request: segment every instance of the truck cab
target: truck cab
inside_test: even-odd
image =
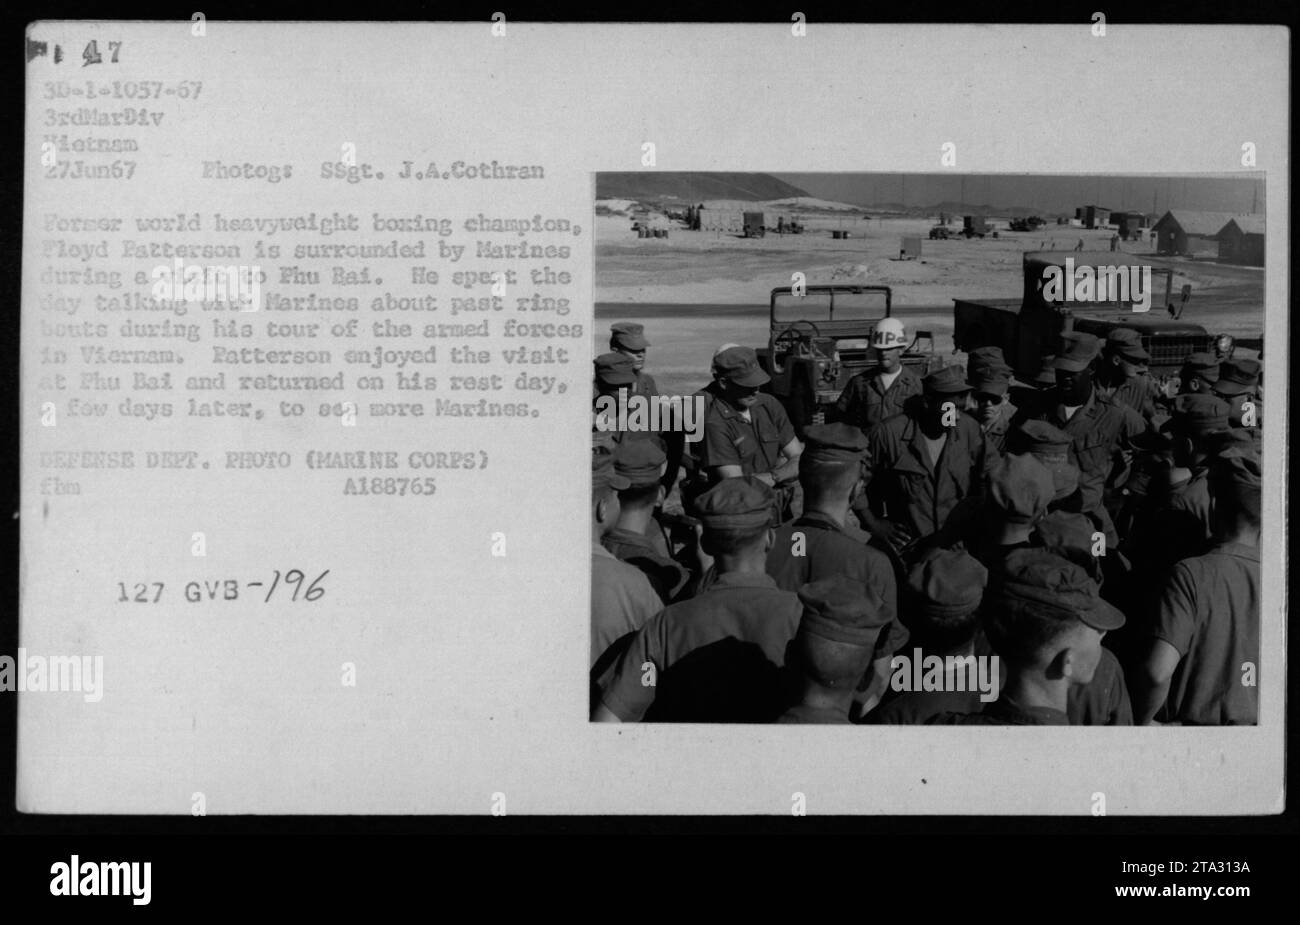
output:
[[[888,286],[840,284],[804,286],[797,295],[791,286],[770,291],[769,341],[766,347],[757,349],[759,361],[772,380],[764,389],[780,399],[801,439],[805,426],[816,422],[834,405],[852,377],[877,365],[870,343],[877,322],[892,315],[892,292]],[[932,335],[918,330],[902,354],[902,362],[922,376],[945,364],[934,352]]]
[[[1034,377],[1041,368],[1043,356],[1056,353],[1061,333],[1071,330],[1084,331],[1104,340],[1110,331],[1121,326],[1137,330],[1150,357],[1149,374],[1164,385],[1175,377],[1185,358],[1192,352],[1212,351],[1215,338],[1200,325],[1180,320],[1190,293],[1190,286],[1183,286],[1179,294],[1173,293],[1173,270],[1152,266],[1149,311],[1135,310],[1137,299],[1078,302],[1051,298],[1044,290],[1049,267],[1064,273],[1068,268],[1141,267],[1146,264],[1128,254],[1106,251],[1026,252],[1023,259],[1023,286],[1021,298],[954,299],[954,342],[956,349],[968,352],[982,346],[999,346],[1019,379]]]

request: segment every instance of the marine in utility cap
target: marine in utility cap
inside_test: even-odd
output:
[[[1125,616],[1101,597],[1098,586],[1082,568],[1054,554],[1038,549],[1020,549],[1008,554],[1001,571],[992,573],[986,594],[985,631],[994,650],[1007,664],[1007,682],[998,700],[977,714],[939,716],[935,722],[953,724],[1069,725],[1069,688],[1091,683],[1103,658],[1101,641],[1105,633],[1124,626]]]
[[[1052,500],[1059,501],[1072,495],[1078,488],[1078,470],[1069,461],[1072,439],[1069,434],[1043,420],[1026,420],[1017,425],[1008,444],[1012,453],[1029,453],[1049,470],[1052,476],[1054,491]]]
[[[928,374],[922,381],[923,393],[928,396],[942,395],[946,396],[959,395],[970,391],[972,386],[967,382],[964,370],[961,366],[952,365],[944,367]]]
[[[703,524],[702,548],[713,558],[717,577],[700,595],[671,604],[633,635],[609,675],[601,679],[601,698],[592,718],[601,721],[774,722],[788,705],[788,690],[782,685],[786,651],[799,626],[803,608],[796,594],[779,589],[764,567],[772,533],[768,528],[773,497],[770,487],[755,478],[733,478],[721,482],[697,498],[692,512]],[[648,670],[655,683],[645,684]]]
[[[629,385],[635,381],[634,364],[631,358],[623,354],[610,352],[596,357],[594,363],[597,386],[607,393]]]
[[[716,381],[715,400],[708,404],[704,417],[704,435],[699,453],[701,466],[712,480],[754,475],[778,489],[775,503],[784,514],[788,510],[802,446],[795,434],[794,428],[779,400],[758,388],[771,380],[760,366],[753,348],[736,346],[720,351],[713,359],[713,370]]]
[[[1128,472],[1127,455],[1132,448],[1131,441],[1149,428],[1148,422],[1132,408],[1097,394],[1094,388],[1092,365],[1100,350],[1100,340],[1090,334],[1072,331],[1062,335],[1062,348],[1055,360],[1057,383],[1053,390],[1041,394],[1041,402],[1024,414],[1026,418],[1042,419],[1071,436],[1070,458],[1079,470],[1082,512],[1097,520],[1105,533],[1108,546],[1117,546],[1119,538],[1104,499]]]
[[[619,511],[616,523],[601,539],[602,545],[619,560],[631,564],[645,575],[664,604],[669,603],[681,592],[690,576],[687,570],[667,555],[666,545],[657,545],[653,540],[661,534],[654,518],[655,510],[663,501],[665,492],[660,480],[666,464],[666,453],[658,443],[647,440],[628,440],[620,445],[615,456],[615,472],[629,482],[628,486],[618,492]]]
[[[907,614],[912,632],[911,646],[892,672],[891,683],[879,707],[865,719],[871,724],[921,724],[944,712],[969,713],[981,709],[981,696],[994,698],[1001,679],[988,670],[997,667],[984,660],[985,673],[967,672],[966,665],[976,665],[975,647],[979,626],[979,612],[989,573],[969,552],[941,549],[932,551],[908,570],[901,594],[901,605]],[[927,684],[918,685],[921,667],[932,656],[943,660],[946,667],[942,689],[926,689]]]
[[[1144,365],[1150,362],[1150,354],[1142,345],[1140,332],[1130,328],[1116,328],[1109,331],[1106,340],[1106,352],[1108,356],[1120,357],[1130,362],[1140,365]]]
[[[770,487],[756,477],[744,477],[724,479],[696,499],[692,511],[693,516],[700,520],[705,529],[744,529],[770,525],[771,507],[774,495]]]
[[[593,432],[608,435],[600,440],[608,440],[618,445],[631,432],[619,430],[619,418],[616,410],[609,407],[611,401],[622,403],[634,379],[631,359],[619,353],[608,353],[597,357],[594,362]]]
[[[1261,365],[1258,360],[1246,358],[1225,360],[1221,363],[1218,378],[1213,390],[1222,397],[1232,397],[1245,393],[1254,393],[1258,387]]]
[[[1051,472],[1031,455],[1012,455],[1001,459],[990,474],[988,495],[989,509],[992,519],[988,524],[992,546],[999,547],[994,556],[1005,555],[1009,548],[1028,544],[1034,524],[1042,518],[1054,496],[1055,486]]]
[[[1161,576],[1179,560],[1201,553],[1212,534],[1212,498],[1207,471],[1220,446],[1220,435],[1228,431],[1228,403],[1205,391],[1177,395],[1172,402],[1172,415],[1158,436],[1145,434],[1137,444],[1145,452],[1129,488],[1135,496],[1132,504],[1122,511],[1120,521],[1126,524],[1120,550],[1134,565],[1134,582],[1150,581],[1152,576]]]
[[[1100,354],[1101,342],[1096,336],[1084,332],[1070,331],[1061,334],[1062,346],[1054,361],[1054,370],[1070,372],[1080,372],[1088,369]]]
[[[643,488],[652,485],[658,485],[663,467],[666,463],[666,455],[662,447],[652,441],[636,441],[622,444],[614,455],[615,471],[629,480],[628,488]]]
[[[889,610],[871,587],[846,577],[835,576],[805,585],[797,592],[803,611],[794,646],[796,657],[795,664],[802,683],[798,701],[778,719],[782,723],[827,724],[847,724],[855,690],[871,665],[878,636],[891,620]]]
[[[831,424],[811,425],[805,429],[804,452],[803,457],[806,462],[839,461],[862,460],[868,445],[867,439],[860,429],[843,423],[829,423]]]
[[[1253,450],[1227,449],[1211,467],[1211,487],[1214,497],[1214,544],[1203,554],[1182,559],[1171,569],[1158,599],[1155,621],[1149,632],[1150,648],[1133,695],[1137,721],[1175,722],[1184,725],[1250,725],[1258,723],[1258,686],[1241,684],[1243,665],[1260,663],[1260,546],[1262,466]]]
[[[636,630],[663,607],[662,602],[643,573],[633,566],[620,561],[605,548],[601,542],[619,520],[620,506],[617,492],[627,489],[630,483],[627,477],[617,471],[614,454],[597,447],[592,454],[592,530],[591,643],[590,662],[594,677],[603,669],[601,661],[616,640]]]
[[[1006,378],[1009,382],[1013,373],[1004,356],[1002,356],[1002,347],[977,347],[966,355],[966,380],[974,389],[979,379],[998,378]]]
[[[1220,368],[1220,378],[1213,388],[1214,392],[1230,403],[1229,422],[1232,427],[1262,428],[1262,403],[1259,397],[1259,388],[1261,364],[1256,359],[1242,358],[1223,362]]]
[[[1154,419],[1159,388],[1147,372],[1150,355],[1142,345],[1140,333],[1130,328],[1115,328],[1108,333],[1105,349],[1105,359],[1098,371],[1098,385],[1105,396],[1138,412],[1147,422]]]
[[[838,399],[835,412],[839,420],[859,428],[865,433],[884,421],[903,413],[908,399],[921,393],[921,379],[913,370],[903,364],[901,357],[908,342],[906,332],[901,322],[894,318],[883,318],[872,330],[871,346],[876,365],[852,377]]]
[[[1173,402],[1173,413],[1168,426],[1172,431],[1196,438],[1203,438],[1209,435],[1228,430],[1228,424],[1230,407],[1228,403],[1212,394],[1200,393],[1178,395]]]
[[[1219,379],[1220,362],[1214,353],[1197,352],[1189,355],[1184,361],[1180,371],[1180,393],[1210,391]]]
[[[968,354],[968,372],[969,380],[973,387],[975,379],[990,370],[1005,370],[1008,376],[1012,375],[1011,370],[1005,359],[1002,349],[996,346],[986,346],[971,350]]]
[[[961,366],[948,366],[925,377],[922,400],[911,405],[906,414],[884,422],[868,434],[869,446],[866,473],[866,503],[854,506],[865,529],[898,554],[919,554],[926,547],[952,546],[970,530],[977,513],[987,473],[998,453],[972,417],[960,411],[963,395],[970,389]]]
[[[968,381],[972,388],[970,404],[971,413],[995,449],[1000,453],[1004,451],[1011,422],[1019,410],[1008,397],[1013,371],[1003,363],[982,361],[977,364],[974,352],[971,357],[971,371],[968,375]],[[994,350],[998,348],[980,348]]]
[[[651,345],[645,338],[643,325],[635,322],[618,322],[611,326],[610,350],[615,352],[624,354],[632,359],[635,379],[631,393],[651,396],[659,394],[655,381],[644,369],[647,347]]]
[[[868,440],[858,428],[842,423],[809,426],[805,432],[807,442],[799,463],[799,482],[803,490],[802,515],[779,528],[767,556],[766,570],[784,590],[797,591],[806,584],[837,575],[865,583],[882,602],[890,617],[889,626],[878,635],[870,682],[857,698],[859,711],[875,704],[887,680],[890,656],[907,641],[907,632],[897,618],[897,588],[893,568],[885,553],[867,544],[870,537],[858,529],[850,508],[862,489],[863,467]]]

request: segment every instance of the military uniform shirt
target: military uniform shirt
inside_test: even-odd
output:
[[[1070,725],[1133,725],[1133,715],[1131,701],[1121,666],[1115,655],[1109,649],[1102,647],[1100,660],[1093,678],[1087,685],[1071,685],[1067,694],[1067,709]]]
[[[1126,380],[1116,386],[1101,390],[1103,395],[1113,402],[1121,404],[1135,411],[1150,423],[1156,416],[1156,399],[1160,395],[1159,388],[1149,375],[1144,374]]]
[[[861,582],[874,590],[883,601],[890,622],[881,628],[872,661],[891,655],[907,643],[909,634],[897,617],[897,584],[892,564],[884,553],[866,545],[869,536],[851,525],[841,526],[822,512],[812,511],[776,530],[773,544],[767,555],[766,569],[781,589],[793,592],[810,582],[839,575]],[[803,556],[793,555],[795,533],[803,533]]]
[[[872,431],[868,438],[867,496],[873,512],[907,528],[918,539],[935,533],[946,524],[961,502],[978,498],[996,457],[980,427],[967,415],[958,415],[955,426],[947,430],[947,439],[936,465],[931,466],[923,434],[915,420],[907,416],[894,418]]]
[[[890,686],[885,692],[880,703],[863,720],[864,724],[915,725],[925,724],[932,718],[946,713],[963,714],[978,713],[984,705],[979,690],[969,691],[946,690],[940,691],[896,691]]]
[[[992,448],[999,454],[1005,453],[1007,437],[1011,429],[1011,423],[1018,412],[1017,406],[1008,401],[1001,406],[1000,415],[990,424],[986,427],[972,412],[971,417],[979,426],[988,439]]]
[[[604,706],[624,721],[731,722],[774,722],[791,702],[784,669],[787,649],[794,637],[802,615],[802,604],[794,593],[779,590],[770,576],[745,573],[721,574],[707,592],[666,608],[635,633],[601,695]]]
[[[801,703],[790,708],[778,718],[777,722],[783,724],[850,724],[847,712],[831,708],[807,706]]]
[[[689,578],[687,570],[673,560],[665,556],[650,537],[619,528],[613,528],[600,539],[602,546],[620,560],[635,567],[645,574],[651,585],[665,604],[671,602]],[[652,522],[652,527],[658,532],[657,525]]]
[[[1070,462],[1078,469],[1083,511],[1099,515],[1102,520],[1108,546],[1116,546],[1118,537],[1110,517],[1103,504],[1103,495],[1118,449],[1127,446],[1132,439],[1147,430],[1147,424],[1139,414],[1126,406],[1098,396],[1095,392],[1067,421],[1061,406],[1056,405],[1040,410],[1035,416],[1048,422],[1071,436]]]
[[[880,368],[876,367],[853,377],[836,402],[836,408],[841,421],[860,428],[865,434],[878,424],[903,413],[905,404],[909,398],[922,394],[922,383],[920,377],[907,366],[903,366],[891,386],[886,390],[880,376]]]
[[[646,396],[656,396],[660,394],[654,379],[651,375],[643,371],[634,371],[635,378],[630,390],[632,394],[638,394]]]
[[[928,720],[927,724],[952,725],[1070,725],[1067,712],[1045,707],[1021,706],[1003,696],[996,701],[985,706],[980,712],[964,714],[952,713],[940,714]]]
[[[590,660],[593,667],[604,652],[620,637],[638,629],[651,617],[663,609],[663,603],[644,574],[633,566],[620,561],[601,546],[593,545],[592,553],[591,616],[591,649]]]
[[[759,392],[756,402],[749,408],[750,420],[746,421],[739,411],[723,400],[716,400],[709,405],[705,418],[703,449],[703,465],[708,468],[732,465],[741,467],[743,476],[769,472],[777,466],[781,449],[796,438],[793,427],[778,399],[768,394]]]
[[[1258,548],[1237,544],[1224,544],[1214,547],[1205,555],[1184,560],[1175,566],[1161,596],[1153,635],[1172,645],[1183,656],[1171,679],[1168,699],[1155,718],[1190,725],[1256,724],[1259,688],[1242,684],[1244,663],[1259,664],[1260,581]]]
[[[1173,492],[1167,503],[1168,509],[1175,512],[1184,512],[1195,519],[1199,527],[1199,535],[1186,537],[1186,542],[1190,544],[1203,543],[1213,536],[1213,524],[1211,514],[1211,503],[1208,478],[1208,469],[1195,470],[1191,480]]]

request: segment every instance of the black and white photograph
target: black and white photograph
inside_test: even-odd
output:
[[[611,721],[1011,725],[1255,725],[1258,715],[1264,252],[1263,177],[871,174],[598,174],[593,439],[592,718]]]

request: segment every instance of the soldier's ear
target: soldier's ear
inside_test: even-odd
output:
[[[1049,679],[1064,679],[1068,681],[1077,673],[1078,663],[1078,657],[1071,643],[1059,649],[1047,666],[1045,673]]]
[[[775,536],[775,530],[770,527],[766,531],[764,551],[766,552],[770,550],[774,544]]]

